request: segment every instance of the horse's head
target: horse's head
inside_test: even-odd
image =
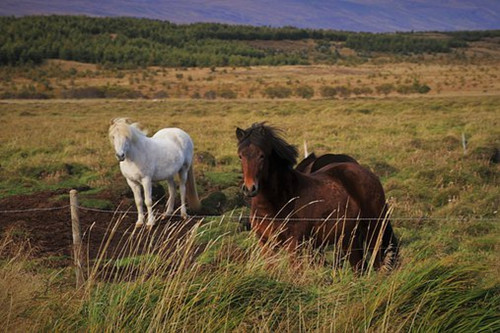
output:
[[[289,168],[296,163],[297,151],[295,147],[287,144],[276,132],[278,132],[273,128],[260,123],[251,125],[253,126],[246,130],[239,128],[236,129],[236,136],[238,140],[238,154],[241,161],[243,172],[243,181],[242,190],[245,195],[251,197],[256,196],[261,188],[263,183],[267,181],[272,169],[276,171],[281,167]]]
[[[247,135],[246,131],[240,128],[236,128],[236,136],[239,142],[238,149],[238,155],[241,161],[241,165],[243,169],[243,183],[242,188],[243,194],[249,197],[255,197],[259,191],[259,181],[265,167],[266,157],[263,150],[249,140],[244,140]]]
[[[237,127],[236,133],[239,143],[238,150],[238,154],[241,161],[243,173],[243,181],[242,190],[244,195],[250,197],[257,195],[259,188],[259,181],[265,169],[266,156],[264,150],[249,140],[245,140],[249,134],[244,130]]]
[[[111,121],[111,124],[109,128],[109,138],[115,150],[115,154],[116,158],[120,161],[124,161],[130,148],[131,142],[132,134],[128,120],[124,118],[119,118]]]

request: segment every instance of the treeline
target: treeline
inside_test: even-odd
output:
[[[359,34],[349,36],[346,42],[346,46],[358,51],[373,52],[384,52],[407,55],[408,54],[433,53],[449,53],[453,48],[465,47],[468,45],[465,41],[453,38],[447,39],[440,39],[419,37],[415,37],[411,34],[371,34],[361,33]]]
[[[0,17],[0,65],[38,64],[44,60],[51,58],[99,64],[125,68],[143,66],[193,67],[308,64],[315,59],[309,52],[302,49],[282,51],[276,48],[252,46],[248,41],[262,40],[267,41],[296,40],[313,39],[320,47],[313,48],[314,52],[324,53],[322,59],[338,57],[337,53],[332,51],[332,42],[340,42],[359,52],[374,51],[401,53],[449,52],[453,47],[466,47],[466,42],[458,35],[442,39],[434,39],[414,36],[413,34],[372,34],[325,30],[302,29],[291,27],[276,28],[206,23],[179,25],[164,21],[130,18],[96,18],[80,16],[30,16],[21,18],[7,17]]]

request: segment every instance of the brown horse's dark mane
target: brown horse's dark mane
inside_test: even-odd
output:
[[[245,134],[239,141],[239,146],[247,144],[252,144],[257,146],[269,155],[274,152],[280,160],[282,160],[285,165],[291,167],[297,163],[298,152],[296,147],[287,143],[281,136],[281,130],[275,128],[267,125],[263,122],[261,123],[255,123],[248,129],[244,130]]]

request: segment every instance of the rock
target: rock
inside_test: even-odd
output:
[[[208,152],[202,151],[204,152],[201,152],[195,153],[194,158],[197,163],[204,164],[210,166],[215,166],[216,164],[216,160],[214,156]]]

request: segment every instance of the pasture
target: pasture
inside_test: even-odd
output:
[[[241,229],[236,216],[248,214],[248,209],[239,204],[228,205],[229,198],[204,202],[211,216],[191,221],[192,231],[165,232],[168,221],[159,224],[153,236],[140,232],[142,239],[167,234],[167,241],[137,252],[139,242],[124,231],[121,237],[129,250],[112,259],[102,255],[107,246],[90,241],[89,281],[83,289],[74,291],[73,271],[68,265],[70,228],[68,211],[0,213],[0,322],[7,331],[207,331],[356,331],[379,332],[418,331],[500,331],[499,242],[499,165],[489,160],[500,143],[500,97],[495,93],[470,93],[470,97],[451,92],[443,95],[371,97],[343,99],[259,99],[203,100],[197,99],[0,101],[0,210],[50,208],[67,204],[69,188],[80,188],[81,206],[108,211],[134,209],[107,135],[110,119],[123,115],[141,123],[150,134],[166,126],[182,127],[193,139],[195,148],[194,170],[200,199],[214,199],[213,193],[226,193],[241,183],[241,169],[236,152],[235,128],[263,121],[282,129],[285,140],[296,145],[303,156],[303,141],[307,141],[309,152],[350,154],[380,177],[393,211],[391,220],[401,243],[402,266],[389,275],[373,273],[356,278],[347,266],[334,267],[330,257],[311,260],[315,253],[304,254],[300,268],[290,266],[285,253],[263,256],[252,233]],[[87,213],[82,225],[104,231],[120,221],[119,231],[134,224],[134,215]],[[178,234],[183,234],[176,246],[165,246]]]

